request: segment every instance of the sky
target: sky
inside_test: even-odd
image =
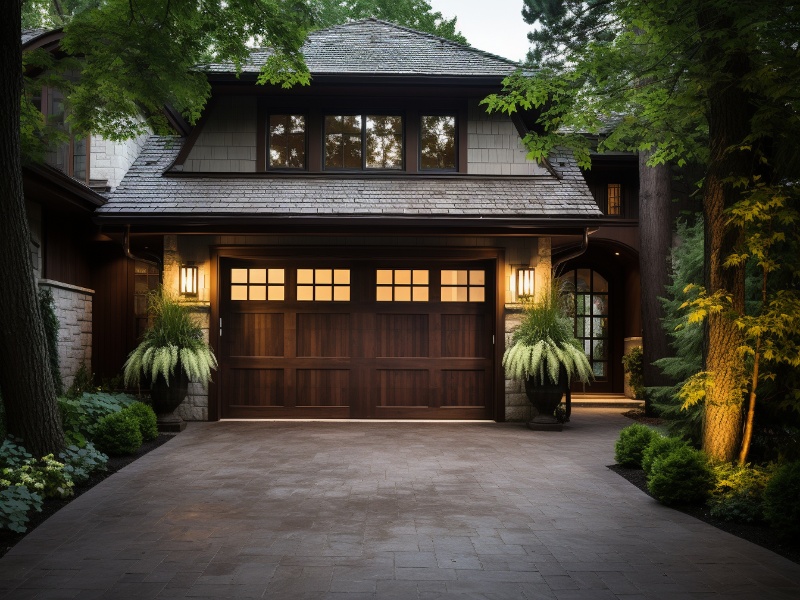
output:
[[[514,60],[521,60],[525,58],[529,45],[526,34],[533,28],[523,21],[521,14],[523,0],[428,0],[433,9],[448,18],[457,17],[456,27],[466,38],[473,47]]]

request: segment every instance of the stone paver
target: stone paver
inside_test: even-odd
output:
[[[191,424],[185,432],[90,490],[31,533],[0,561],[0,596],[10,598],[130,598],[403,599],[471,599],[800,598],[800,565],[660,505],[605,467],[613,462],[613,443],[620,428],[630,423],[613,409],[579,409],[563,433],[531,432],[519,424],[470,423],[230,422]]]

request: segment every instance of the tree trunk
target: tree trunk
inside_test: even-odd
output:
[[[674,383],[652,362],[670,355],[667,333],[663,326],[664,310],[659,298],[664,296],[669,280],[668,260],[672,241],[672,222],[670,218],[671,196],[671,173],[669,165],[646,166],[652,152],[639,152],[640,246],[641,305],[643,349],[643,374],[645,387],[672,385]],[[652,412],[651,401],[646,396],[645,409],[649,416]]]
[[[738,351],[745,340],[733,319],[744,312],[745,289],[744,285],[745,275],[744,266],[727,268],[722,264],[740,243],[742,232],[727,226],[725,211],[740,198],[730,178],[750,177],[753,162],[751,151],[734,147],[743,142],[749,131],[753,109],[748,95],[736,85],[750,67],[747,52],[731,53],[720,73],[709,73],[713,80],[708,90],[708,109],[710,160],[703,188],[705,244],[706,285],[709,295],[723,290],[731,295],[733,314],[726,310],[708,315],[707,321],[705,370],[712,374],[711,384],[707,386],[702,438],[703,449],[714,459],[731,462],[737,457],[742,431],[745,376],[743,359]],[[733,21],[723,16],[700,12],[700,29],[717,34],[726,33],[735,40],[736,31],[728,25]],[[719,68],[719,59],[722,54],[719,34],[704,39],[703,59],[708,68]]]
[[[39,311],[30,253],[30,235],[23,193],[20,148],[20,103],[22,91],[21,58],[21,30],[20,1],[6,4],[4,16],[0,21],[0,50],[4,66],[0,71],[0,212],[0,302],[4,316],[0,322],[0,388],[5,408],[8,433],[22,438],[26,448],[37,457],[57,451],[64,446],[64,438],[48,358],[44,328]]]

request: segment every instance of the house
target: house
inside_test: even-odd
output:
[[[100,376],[117,373],[141,326],[144,294],[159,281],[181,293],[205,327],[221,366],[207,391],[195,385],[180,410],[185,419],[230,418],[523,419],[530,408],[520,385],[505,380],[500,359],[520,314],[520,297],[545,285],[554,266],[573,283],[576,302],[575,324],[598,377],[592,389],[622,393],[621,355],[624,341],[639,332],[636,185],[626,157],[610,159],[586,177],[566,152],[541,165],[529,161],[520,140],[530,119],[486,113],[480,104],[518,65],[506,59],[386,22],[369,19],[313,32],[302,49],[312,76],[312,85],[288,90],[254,83],[268,52],[257,49],[239,77],[231,64],[205,64],[213,94],[203,117],[187,135],[147,137],[121,180],[108,182],[109,190],[90,212],[99,237],[93,242],[95,295],[93,367]]]

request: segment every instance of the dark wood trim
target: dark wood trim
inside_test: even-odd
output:
[[[220,252],[218,247],[212,245],[210,255],[210,305],[209,342],[217,357],[221,355],[219,322],[220,316],[220,301],[218,280]],[[219,371],[216,377],[212,378],[208,388],[208,421],[218,421],[220,413],[218,389],[219,381]]]
[[[496,264],[495,279],[495,314],[494,337],[494,390],[495,404],[494,419],[498,422],[505,422],[505,374],[502,362],[505,346],[505,254],[505,249],[499,248]]]
[[[457,157],[458,172],[464,174],[468,174],[468,110],[466,106],[462,106],[457,113],[457,142],[458,146]]]
[[[182,147],[172,164],[165,171],[170,171],[177,166],[182,166],[190,153],[206,124],[210,115],[213,111],[215,104],[213,95],[206,105],[205,109],[193,128],[188,137],[186,138]]]
[[[309,174],[318,176],[323,172],[324,149],[324,138],[323,131],[324,119],[322,111],[316,107],[308,110],[308,126],[307,147],[307,167]]]
[[[255,172],[266,172],[267,168],[267,160],[266,156],[267,150],[267,127],[266,120],[268,112],[263,99],[257,99],[256,121],[256,133],[257,137],[256,144],[256,161]]]
[[[419,139],[421,132],[420,124],[421,114],[418,109],[408,109],[406,113],[405,133],[404,142],[405,146],[404,151],[404,158],[405,172],[409,174],[416,174],[420,172],[420,161],[419,154],[420,150]]]

